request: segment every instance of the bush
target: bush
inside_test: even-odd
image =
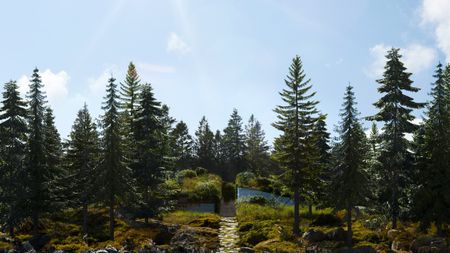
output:
[[[235,185],[232,183],[227,182],[227,183],[222,184],[222,198],[226,201],[230,201],[235,199],[236,197],[236,192]]]
[[[253,204],[264,205],[268,204],[269,201],[265,198],[261,196],[253,196],[249,198],[245,201],[248,203]]]
[[[317,216],[317,217],[311,224],[311,225],[316,226],[330,226],[328,227],[341,226],[342,224],[342,220],[338,217],[332,214],[321,214]]]
[[[256,177],[254,173],[248,172],[242,172],[236,175],[236,185],[240,187],[252,187],[256,186]]]
[[[196,185],[196,186],[194,190],[196,196],[198,200],[210,200],[214,201],[218,200],[221,194],[220,191],[213,182],[201,182]]]
[[[185,178],[193,178],[197,176],[197,175],[196,171],[189,169],[184,169],[186,170],[182,170],[178,172],[176,176],[178,180],[181,180]]]
[[[195,170],[197,176],[200,176],[208,174],[208,170],[202,167],[197,167]]]

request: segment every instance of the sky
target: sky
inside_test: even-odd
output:
[[[450,1],[446,0],[319,0],[315,1],[273,0],[172,0],[164,1],[142,0],[69,0],[63,1],[53,0],[31,1],[17,0],[0,2],[0,91],[8,80],[18,80],[22,96],[28,91],[28,79],[35,67],[40,69],[49,105],[54,109],[58,131],[66,139],[78,111],[86,102],[93,117],[103,114],[101,107],[108,78],[112,75],[120,82],[124,80],[127,66],[131,60],[137,67],[141,80],[152,84],[156,98],[170,107],[170,114],[179,121],[186,121],[193,135],[202,116],[206,116],[213,130],[225,128],[233,108],[237,109],[245,124],[252,113],[261,122],[270,143],[280,133],[270,125],[277,119],[273,109],[282,102],[278,93],[285,87],[284,81],[293,57],[299,55],[319,101],[318,109],[327,115],[328,128],[332,132],[338,121],[345,87],[350,83],[354,86],[361,118],[376,113],[373,103],[379,99],[376,80],[381,77],[386,51],[392,47],[400,48],[406,66],[412,74],[413,84],[422,90],[412,96],[419,102],[427,102],[434,69],[438,62],[450,62]],[[422,117],[422,112],[415,112],[416,116]]]

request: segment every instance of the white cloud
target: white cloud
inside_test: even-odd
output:
[[[419,72],[428,68],[434,64],[436,60],[437,56],[436,51],[432,48],[426,47],[422,45],[416,44],[412,44],[406,48],[401,50],[404,56],[403,58],[405,65],[409,69],[407,70],[414,73]]]
[[[167,44],[167,51],[177,53],[183,55],[189,53],[191,50],[190,46],[179,37],[176,33],[172,32],[173,33],[170,33]]]
[[[383,44],[378,44],[373,47],[369,49],[370,54],[374,60],[369,68],[365,70],[366,74],[371,77],[380,77],[382,74],[384,69],[386,52],[390,49],[390,47]]]
[[[429,24],[433,26],[436,40],[439,48],[443,51],[446,56],[448,62],[450,59],[450,1],[446,0],[423,0],[421,8],[421,18],[423,24]]]
[[[146,72],[165,73],[174,73],[176,70],[176,68],[172,66],[160,65],[156,64],[144,63],[137,63],[137,66],[140,71]]]
[[[428,47],[418,44],[410,44],[405,48],[401,48],[400,52],[403,56],[402,60],[409,72],[415,73],[420,72],[428,68],[434,64],[437,57],[436,51],[432,48]],[[365,70],[366,74],[371,77],[381,77],[383,72],[386,61],[385,55],[386,56],[388,50],[393,48],[382,43],[376,45],[369,49],[371,55],[373,59],[373,61],[369,68]]]
[[[43,90],[45,92],[50,103],[54,103],[59,101],[63,101],[68,95],[68,84],[70,77],[66,71],[60,71],[56,73],[49,69],[47,69],[44,71],[39,73],[41,77],[43,85],[44,85]],[[20,94],[25,95],[29,90],[29,86],[30,80],[28,76],[24,75],[18,79],[18,83]]]
[[[105,69],[99,76],[95,77],[88,78],[88,83],[91,94],[103,94],[106,88],[108,81],[111,77],[112,76],[114,76],[113,73],[116,73],[117,68],[116,66],[112,66]]]

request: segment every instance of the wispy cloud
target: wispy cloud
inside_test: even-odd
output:
[[[91,94],[102,94],[104,91],[106,87],[108,80],[111,76],[115,76],[112,74],[119,72],[116,70],[118,70],[117,66],[111,66],[109,67],[108,67],[101,73],[97,76],[88,78],[88,83]]]
[[[450,62],[450,14],[450,1],[446,0],[423,0],[420,11],[421,15],[422,23],[423,25],[429,24],[433,26],[435,38],[438,46],[446,56],[446,60]]]
[[[167,43],[167,51],[183,55],[188,53],[191,52],[191,48],[190,47],[180,36],[173,32],[169,35]]]

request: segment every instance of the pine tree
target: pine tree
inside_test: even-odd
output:
[[[411,159],[407,150],[409,143],[403,136],[407,133],[411,133],[418,128],[411,122],[415,118],[411,113],[413,109],[423,108],[423,104],[414,102],[412,98],[403,93],[404,91],[411,92],[416,92],[420,89],[412,86],[411,73],[406,72],[406,69],[401,61],[401,56],[398,49],[390,49],[386,57],[387,61],[382,79],[376,80],[380,85],[378,91],[383,94],[382,98],[374,104],[380,111],[369,119],[384,122],[382,141],[383,151],[381,152],[380,159],[382,170],[381,175],[385,175],[385,186],[390,188],[390,203],[392,219],[392,227],[397,229],[397,221],[400,209],[399,202],[404,186],[410,176],[410,169],[408,163]]]
[[[317,174],[313,174],[310,192],[312,193],[308,196],[309,204],[309,215],[312,216],[312,204],[319,204],[319,202],[326,202],[326,188],[327,184],[330,180],[329,175],[330,177],[331,148],[329,144],[330,140],[330,134],[327,130],[326,121],[326,115],[320,114],[318,119],[314,126],[313,134],[313,139],[317,148],[318,155],[316,164],[317,168],[316,170]]]
[[[164,144],[164,139],[160,138],[165,134],[164,124],[160,121],[163,116],[160,103],[155,98],[150,84],[145,84],[142,89],[136,124],[138,130],[137,135],[138,139],[137,146],[137,163],[134,167],[134,176],[136,180],[138,190],[142,195],[138,215],[145,218],[147,222],[148,217],[158,211],[159,204],[158,187],[162,181],[163,175],[164,157],[161,150]]]
[[[52,109],[48,106],[45,111],[44,118],[44,142],[45,162],[47,169],[49,172],[49,180],[55,180],[58,175],[61,174],[62,145],[60,136],[56,128]]]
[[[134,65],[131,61],[128,66],[127,75],[126,73],[125,81],[120,84],[120,94],[119,99],[120,103],[120,118],[121,134],[123,138],[124,155],[130,164],[134,163],[136,158],[135,155],[136,153],[137,131],[135,123],[139,104],[139,95],[141,87],[139,76]]]
[[[237,109],[233,109],[233,111],[228,122],[227,127],[223,131],[222,141],[223,145],[224,156],[226,164],[226,179],[230,180],[234,180],[236,174],[243,171],[245,167],[245,161],[244,157],[245,153],[245,137],[243,131],[242,123],[242,119],[239,115]]]
[[[439,236],[443,236],[443,229],[445,225],[450,223],[450,218],[447,213],[450,208],[450,199],[445,196],[450,196],[450,131],[448,126],[450,125],[450,84],[445,78],[444,72],[441,62],[436,67],[435,76],[436,80],[433,85],[431,92],[432,100],[428,106],[427,119],[424,125],[423,140],[422,149],[419,155],[423,158],[419,160],[420,173],[420,181],[419,190],[416,197],[416,208],[422,222],[423,227],[428,227],[432,221],[435,225]]]
[[[109,236],[111,240],[114,240],[114,235],[115,209],[119,200],[124,198],[131,188],[130,170],[126,163],[126,160],[124,156],[124,149],[120,132],[119,117],[119,96],[117,92],[117,86],[113,77],[111,77],[108,82],[104,104],[102,108],[105,112],[102,118],[103,136],[102,144],[103,146],[103,151],[101,165],[98,176],[100,185],[102,185],[101,194],[102,199],[109,208]]]
[[[159,137],[158,137],[160,142],[159,151],[160,155],[163,159],[163,163],[160,165],[167,171],[173,171],[175,164],[175,156],[171,153],[170,144],[171,139],[170,134],[173,129],[173,124],[177,121],[172,117],[170,116],[169,112],[169,108],[167,105],[163,104],[160,109],[161,112],[159,117],[158,122],[160,126]]]
[[[254,115],[251,115],[247,124],[245,127],[245,144],[246,148],[245,157],[248,169],[257,175],[267,175],[267,166],[269,163],[269,157],[268,150],[269,148],[265,139],[265,134],[263,130],[259,121],[255,119]]]
[[[177,123],[175,127],[171,132],[172,153],[175,158],[175,166],[176,170],[188,169],[191,165],[193,148],[193,141],[191,136],[189,133],[188,126],[182,121]]]
[[[2,161],[0,163],[0,226],[9,230],[11,236],[14,236],[14,229],[25,217],[25,206],[26,194],[25,189],[26,185],[24,181],[25,169],[24,161],[26,154],[27,131],[26,116],[27,118],[26,104],[20,96],[16,81],[9,81],[4,87],[2,106],[0,109],[0,156]]]
[[[272,125],[277,129],[281,131],[282,135],[276,139],[275,153],[274,157],[286,171],[286,177],[290,180],[289,185],[294,193],[294,216],[293,233],[298,236],[300,232],[299,225],[300,220],[299,211],[300,191],[304,191],[307,187],[308,181],[312,173],[313,155],[316,151],[316,147],[311,141],[311,137],[317,117],[318,112],[316,108],[317,102],[313,100],[315,93],[311,91],[310,79],[306,79],[300,57],[296,56],[293,60],[289,70],[289,74],[285,80],[286,88],[280,92],[284,105],[277,106],[274,110],[277,114],[277,121]]]
[[[363,204],[364,200],[370,194],[367,190],[368,181],[365,169],[367,165],[367,154],[368,150],[367,141],[364,131],[358,119],[359,114],[356,108],[356,103],[353,88],[350,84],[346,89],[343,106],[340,116],[342,117],[339,130],[339,141],[337,144],[337,165],[333,179],[332,190],[335,203],[338,208],[345,208],[347,213],[346,217],[347,221],[347,246],[352,247],[352,209],[359,204]]]
[[[96,126],[91,117],[86,104],[78,112],[77,117],[74,123],[67,144],[66,155],[66,159],[68,174],[67,179],[67,195],[70,196],[71,205],[70,206],[82,209],[83,216],[82,227],[82,231],[84,235],[88,233],[88,205],[94,203],[95,189],[95,178],[91,176],[96,173],[96,169],[99,161],[100,144]]]
[[[199,123],[199,127],[195,133],[196,138],[195,139],[195,154],[198,166],[205,168],[210,171],[214,170],[213,169],[214,163],[213,159],[214,155],[214,133],[210,129],[209,124],[204,115]]]
[[[40,215],[50,207],[50,187],[47,187],[52,175],[47,165],[47,158],[45,140],[44,118],[46,99],[45,93],[42,91],[43,85],[39,74],[39,70],[35,68],[31,77],[30,90],[28,95],[29,103],[28,115],[29,123],[28,153],[27,156],[27,167],[28,193],[29,205],[28,210],[31,216],[33,225],[33,234],[38,235],[38,226]]]

